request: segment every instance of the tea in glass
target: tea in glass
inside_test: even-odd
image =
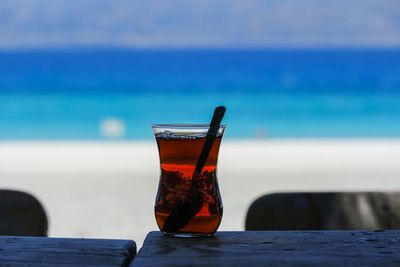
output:
[[[217,164],[219,149],[225,127],[220,125],[217,134],[213,142],[205,164],[200,173],[195,173],[195,168],[204,145],[209,127],[208,125],[176,125],[153,125],[153,130],[157,142],[159,153],[161,171],[158,190],[155,205],[155,215],[158,226],[163,233],[167,235],[178,236],[211,236],[215,233],[221,222],[223,210],[222,203],[217,178]]]

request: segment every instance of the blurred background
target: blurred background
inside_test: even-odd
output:
[[[190,0],[152,1],[129,1],[3,0],[0,4],[0,187],[29,191],[43,202],[50,218],[50,235],[122,238],[133,238],[140,243],[147,231],[156,229],[153,210],[159,172],[157,149],[150,125],[154,123],[207,123],[215,105],[225,105],[227,130],[220,150],[219,177],[225,212],[221,230],[242,230],[245,211],[252,200],[261,194],[274,191],[374,190],[399,188],[400,184],[400,122],[400,2],[395,0],[336,1],[324,2],[313,0],[289,1]]]

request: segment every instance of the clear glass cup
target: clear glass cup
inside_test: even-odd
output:
[[[155,215],[158,226],[165,235],[181,237],[197,237],[210,236],[214,235],[221,222],[223,210],[222,203],[217,178],[217,163],[220,145],[225,128],[225,126],[220,126],[211,148],[204,166],[200,174],[193,174],[204,144],[209,127],[209,125],[195,124],[158,124],[152,126],[153,131],[157,142],[159,154],[161,171],[158,189],[155,204]]]

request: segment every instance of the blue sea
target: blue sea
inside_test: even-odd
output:
[[[34,139],[69,140],[115,139],[119,140],[153,138],[150,125],[154,123],[208,123],[215,105],[226,105],[227,111],[224,122],[227,126],[226,138],[285,138],[400,137],[400,50],[247,50],[140,50],[118,49],[55,49],[49,50],[0,51],[0,140]]]

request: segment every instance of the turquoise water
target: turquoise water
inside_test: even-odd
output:
[[[150,124],[155,123],[207,123],[216,105],[226,105],[227,111],[224,121],[227,125],[226,138],[335,137],[400,137],[400,51],[174,51],[125,51],[71,51],[0,53],[0,139],[6,140],[13,139],[125,139],[152,138]]]
[[[62,96],[58,95],[1,96],[0,137],[4,139],[92,139],[107,138],[104,128],[104,121],[111,120],[119,121],[125,129],[118,138],[153,138],[150,127],[151,123],[174,123],[178,122],[197,123],[207,123],[212,113],[213,106],[224,104],[228,108],[224,122],[227,126],[226,137],[245,138],[262,137],[400,137],[399,115],[400,111],[400,96],[339,96],[304,96],[239,94],[233,95],[156,95],[95,95]]]

